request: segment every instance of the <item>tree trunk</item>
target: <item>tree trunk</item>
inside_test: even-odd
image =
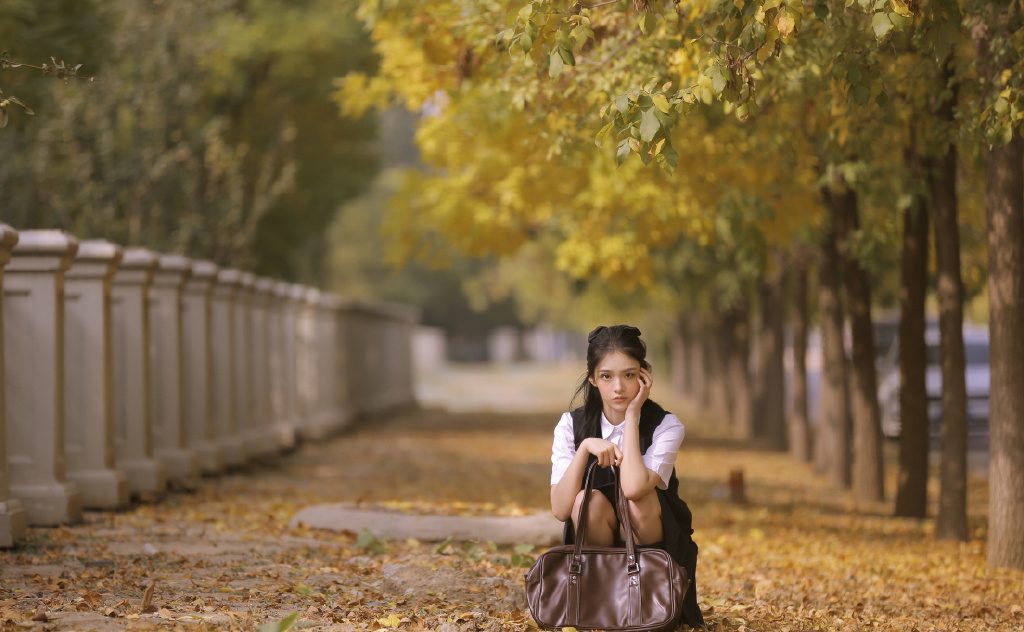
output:
[[[837,247],[841,257],[852,333],[852,373],[850,398],[853,420],[853,486],[856,499],[867,504],[884,500],[880,412],[877,396],[877,379],[874,352],[874,333],[871,318],[871,297],[869,277],[854,253],[850,252],[849,241],[859,227],[857,195],[851,188],[841,185],[843,189],[830,192],[830,204],[836,226]]]
[[[707,372],[708,327],[704,315],[700,313],[689,320],[687,328],[692,342],[687,359],[687,366],[690,383],[692,403],[697,410],[706,410],[709,403]]]
[[[692,350],[692,340],[687,324],[687,319],[680,315],[677,319],[675,327],[672,332],[670,343],[670,373],[672,389],[688,401],[692,401],[691,382],[691,375],[688,369],[689,357]]]
[[[715,308],[711,320],[704,322],[707,344],[705,348],[707,361],[706,366],[707,410],[710,418],[729,424],[730,416],[727,363],[726,359],[728,326]]]
[[[798,253],[794,260],[792,271],[792,299],[791,320],[793,332],[793,351],[792,414],[790,422],[790,453],[795,461],[803,463],[811,460],[811,440],[808,411],[806,354],[807,350],[808,328],[807,285],[807,261],[804,253]]]
[[[927,496],[929,433],[926,381],[925,303],[927,286],[928,248],[929,235],[928,206],[923,196],[919,196],[918,204],[908,209],[904,214],[900,303],[899,342],[899,373],[900,377],[899,406],[901,425],[899,453],[899,470],[895,509],[895,516],[914,517],[925,517],[927,513]],[[923,171],[915,148],[909,152],[910,172],[918,175]]]
[[[990,330],[990,468],[989,473],[990,495],[987,560],[989,566],[1024,570],[1024,538],[1020,532],[1024,521],[1024,174],[1024,144],[1018,129],[1008,146],[990,149],[986,155],[986,205],[988,225],[988,279]]]
[[[754,432],[759,444],[768,449],[782,451],[788,447],[785,408],[785,365],[784,361],[785,343],[784,303],[785,259],[777,250],[773,255],[772,270],[766,273],[761,283],[761,327],[758,342],[757,416],[754,420]]]
[[[722,318],[725,335],[723,339],[723,355],[726,365],[730,423],[733,430],[733,437],[742,441],[750,440],[753,436],[752,403],[752,392],[749,373],[750,345],[749,308],[746,301],[741,301],[738,305],[731,307],[723,313]]]
[[[819,400],[818,431],[815,438],[815,470],[827,475],[828,482],[835,488],[848,488],[851,482],[850,433],[848,418],[847,370],[843,338],[843,319],[838,268],[839,262],[834,229],[830,227],[819,248],[818,266],[819,288],[819,310],[821,326],[822,365]]]
[[[967,540],[966,487],[967,474],[966,461],[967,443],[965,361],[962,325],[963,321],[962,308],[963,295],[960,268],[960,250],[956,191],[957,149],[955,143],[950,143],[944,155],[937,159],[930,180],[933,207],[938,287],[942,397],[940,500],[936,523],[936,536],[941,540]],[[938,114],[940,120],[954,125],[953,108],[955,100],[955,95],[943,103]],[[947,82],[953,74],[948,66],[945,75]]]

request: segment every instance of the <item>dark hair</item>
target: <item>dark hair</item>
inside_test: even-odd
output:
[[[587,371],[578,385],[570,405],[570,410],[581,395],[583,399],[583,425],[573,433],[583,437],[600,437],[600,423],[603,406],[603,402],[598,388],[592,385],[589,380],[594,374],[598,365],[608,354],[619,351],[639,362],[642,368],[650,370],[651,366],[646,359],[646,345],[640,338],[641,333],[638,328],[626,325],[617,325],[612,327],[599,326],[588,334]]]

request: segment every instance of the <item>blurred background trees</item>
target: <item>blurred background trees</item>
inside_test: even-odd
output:
[[[93,83],[62,82],[7,70],[3,77],[5,92],[16,89],[38,114],[33,118],[13,114],[11,124],[0,136],[0,181],[4,220],[20,228],[61,227],[83,238],[102,237],[124,244],[177,252],[296,281],[324,282],[327,251],[325,232],[342,202],[364,191],[376,172],[375,127],[372,119],[340,119],[329,97],[332,77],[356,70],[371,71],[376,63],[366,35],[347,4],[315,0],[288,3],[272,0],[235,1],[33,3],[4,0],[1,38],[12,59],[36,64],[52,56],[84,64],[83,71],[98,79]]]

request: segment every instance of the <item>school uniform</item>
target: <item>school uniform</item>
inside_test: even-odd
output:
[[[678,482],[674,467],[676,455],[684,434],[684,428],[679,419],[651,400],[647,400],[642,406],[639,424],[639,440],[645,466],[660,476],[656,489],[660,503],[663,541],[649,545],[666,550],[679,566],[685,568],[692,582],[683,600],[683,622],[695,628],[703,627],[704,620],[696,601],[696,565],[698,549],[692,538],[692,515],[685,502],[678,497]],[[564,414],[555,428],[552,450],[552,471],[551,484],[555,485],[562,479],[582,441],[587,438],[582,431],[583,407]],[[598,468],[595,472],[594,489],[607,496],[613,508],[617,507],[614,496],[614,480],[608,468]],[[621,449],[624,424],[612,425],[602,413],[600,437],[613,443]],[[574,527],[571,519],[565,522],[564,544],[574,544]],[[597,459],[591,454],[587,464]]]

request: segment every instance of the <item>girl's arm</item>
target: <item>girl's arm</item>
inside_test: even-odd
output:
[[[651,373],[645,369],[641,369],[639,378],[641,385],[639,392],[627,409],[624,421],[622,459],[620,470],[620,481],[622,492],[627,500],[637,500],[649,494],[661,480],[659,474],[647,468],[640,450],[639,433],[640,410],[649,395],[653,379]]]
[[[589,438],[583,441],[574,456],[562,478],[555,484],[551,486],[551,506],[553,515],[559,520],[564,522],[570,519],[577,495],[580,491],[585,474],[589,456],[592,454],[596,456],[601,467],[605,467],[621,461],[622,453],[616,445],[603,439]]]

